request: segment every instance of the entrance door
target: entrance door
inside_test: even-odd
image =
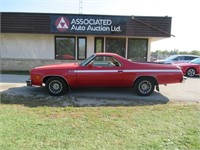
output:
[[[128,59],[130,59],[134,61],[147,61],[147,57],[148,45],[148,39],[139,39],[129,38],[128,41]]]
[[[104,38],[102,37],[96,37],[95,40],[95,53],[103,52],[104,50]]]

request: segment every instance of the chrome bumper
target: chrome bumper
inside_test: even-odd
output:
[[[27,86],[32,86],[32,81],[30,79],[26,81]]]
[[[183,76],[182,84],[183,83],[187,80],[187,77]]]

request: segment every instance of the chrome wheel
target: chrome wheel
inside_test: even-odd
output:
[[[52,93],[56,94],[61,92],[63,87],[61,82],[57,80],[54,80],[50,82],[49,85],[49,89]]]
[[[63,95],[66,91],[67,93],[67,85],[64,79],[57,77],[53,77],[49,78],[46,82],[46,89],[49,94],[53,96],[58,96]]]
[[[152,88],[152,86],[151,82],[150,82],[146,80],[145,80],[141,82],[140,81],[139,88],[140,89],[138,89],[141,93],[146,94],[150,92]]]
[[[190,77],[194,77],[196,73],[195,69],[191,68],[189,68],[186,73],[187,76]]]
[[[138,95],[143,96],[147,96],[151,94],[154,90],[156,82],[157,81],[151,78],[145,77],[141,77],[143,78],[138,79],[135,84],[135,86],[134,86]]]

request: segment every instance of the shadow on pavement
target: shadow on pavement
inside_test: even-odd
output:
[[[6,104],[18,104],[23,105],[29,107],[48,106],[51,107],[65,107],[69,106],[78,107],[90,107],[113,106],[143,106],[150,105],[165,104],[169,102],[169,99],[163,95],[157,92],[155,92],[151,95],[146,97],[138,96],[136,94],[131,88],[88,88],[74,89],[69,93],[63,96],[59,96],[55,97],[50,95],[46,93],[45,87],[29,87],[24,86],[20,87],[10,88],[2,92],[1,93],[1,103]]]

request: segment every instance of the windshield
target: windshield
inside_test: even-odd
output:
[[[191,61],[189,62],[191,63],[200,64],[200,58],[197,58]]]
[[[97,55],[91,55],[91,56],[79,63],[79,65],[84,66],[85,66]]]

